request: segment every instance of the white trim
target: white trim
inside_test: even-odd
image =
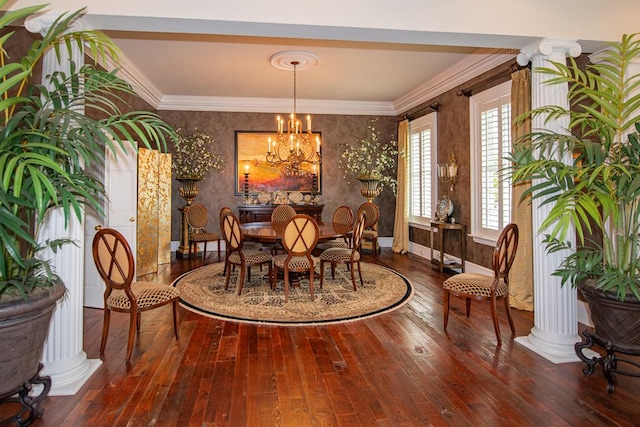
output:
[[[454,88],[465,83],[473,78],[502,64],[515,58],[519,51],[515,50],[499,49],[479,49],[479,50],[465,57],[440,73],[433,78],[425,82],[407,94],[397,99],[393,103],[396,111],[403,112],[421,104]]]

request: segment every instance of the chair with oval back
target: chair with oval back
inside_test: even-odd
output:
[[[100,350],[100,354],[104,354],[108,335],[111,311],[129,313],[130,318],[126,358],[127,363],[131,357],[136,331],[140,329],[141,312],[157,308],[167,304],[173,304],[173,319],[175,336],[178,340],[178,315],[179,293],[175,287],[153,282],[141,281],[133,282],[135,277],[135,264],[132,250],[123,235],[114,229],[104,228],[97,232],[93,239],[92,250],[93,258],[98,271],[106,285],[104,296],[104,314],[103,329]]]
[[[335,278],[335,268],[338,263],[345,264],[350,268],[351,276],[354,292],[357,288],[355,278],[355,265],[357,265],[361,286],[363,286],[363,282],[360,263],[361,256],[360,251],[360,247],[366,219],[366,213],[361,211],[354,225],[352,236],[353,243],[351,248],[343,248],[337,247],[326,249],[320,256],[320,290],[323,286],[324,274],[324,266],[327,261],[331,264],[331,270],[332,278]]]
[[[199,203],[193,203],[186,211],[186,219],[189,227],[188,240],[189,249],[188,256],[190,259],[192,247],[193,247],[194,257],[197,252],[197,247],[198,243],[204,243],[203,258],[206,257],[207,242],[212,241],[217,241],[218,249],[218,262],[221,258],[220,243],[221,238],[219,234],[213,232],[209,232],[204,228],[207,226],[209,215],[205,206]]]
[[[332,223],[336,229],[351,228],[353,227],[353,221],[354,215],[352,209],[349,207],[344,205],[338,207],[334,212],[332,219]],[[334,239],[319,243],[318,242],[317,249],[324,250],[331,248],[351,248],[351,233],[346,233],[343,238]]]
[[[274,229],[283,228],[286,223],[292,218],[296,215],[295,209],[289,205],[283,204],[275,207],[271,214],[271,224]],[[279,241],[272,245],[271,246],[271,250],[272,254],[276,254],[279,251],[284,251],[284,249]]]
[[[380,214],[379,209],[373,202],[365,202],[358,208],[358,214],[363,210],[366,214],[365,228],[362,239],[364,241],[371,241],[372,247],[372,253],[375,258],[377,256],[378,246],[378,232],[377,228]]]
[[[471,299],[486,300],[490,301],[492,317],[497,340],[501,344],[501,338],[497,312],[497,299],[504,299],[507,316],[512,333],[515,334],[515,327],[511,316],[509,302],[509,272],[514,260],[518,244],[518,228],[516,224],[511,223],[504,228],[498,238],[493,253],[493,277],[476,273],[463,273],[454,275],[443,282],[444,299],[444,330],[446,331],[449,315],[450,295],[465,298],[466,302],[466,317],[470,316]]]
[[[273,257],[274,266],[273,283],[273,287],[275,290],[278,270],[283,271],[284,278],[285,302],[288,301],[289,287],[290,279],[289,272],[302,273],[309,272],[309,282],[311,297],[312,301],[314,298],[314,272],[316,260],[311,254],[315,248],[318,241],[319,233],[319,229],[317,224],[311,216],[304,214],[297,214],[286,223],[282,232],[282,244],[287,254],[277,255]]]
[[[269,269],[268,274],[268,280],[271,281],[272,273],[272,256],[269,252],[265,251],[244,248],[244,239],[239,220],[231,210],[221,213],[221,223],[220,225],[227,250],[225,260],[225,270],[226,274],[225,283],[225,291],[228,287],[231,271],[233,266],[239,266],[240,270],[237,288],[237,294],[240,295],[244,284],[245,271],[248,271],[248,278],[250,281],[250,267],[254,265],[263,265],[267,264]]]

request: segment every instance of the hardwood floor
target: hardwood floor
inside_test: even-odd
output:
[[[246,325],[212,319],[181,309],[180,340],[174,340],[170,306],[143,314],[141,332],[135,344],[130,367],[125,364],[127,315],[113,313],[112,325],[103,365],[75,396],[49,397],[44,402],[45,413],[35,426],[425,426],[429,425],[484,426],[627,426],[640,425],[640,378],[619,376],[614,394],[606,393],[606,381],[599,367],[591,377],[582,375],[583,363],[554,364],[514,342],[501,305],[499,312],[504,344],[497,348],[488,303],[474,301],[470,319],[464,316],[464,301],[453,298],[448,332],[443,334],[441,283],[447,277],[432,269],[422,257],[397,255],[385,249],[376,261],[391,266],[409,278],[416,289],[412,302],[393,312],[372,319],[330,326],[306,327],[281,327]],[[84,348],[89,358],[98,358],[103,311],[85,308]],[[203,263],[202,261],[178,261],[160,271],[158,279],[168,283],[183,272]],[[533,324],[533,313],[512,310],[518,335],[527,335]],[[210,254],[211,263],[218,258]]]

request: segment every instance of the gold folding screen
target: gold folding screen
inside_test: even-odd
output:
[[[137,276],[156,272],[158,265],[170,262],[171,254],[170,243],[171,217],[171,154],[156,151],[144,148],[140,148],[138,152],[138,197],[137,250]]]

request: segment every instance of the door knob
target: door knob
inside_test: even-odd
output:
[[[103,230],[101,229],[103,228],[102,225],[97,225],[93,228],[97,231]]]
[[[135,218],[134,217],[130,217],[129,221],[131,222],[135,222]]]

